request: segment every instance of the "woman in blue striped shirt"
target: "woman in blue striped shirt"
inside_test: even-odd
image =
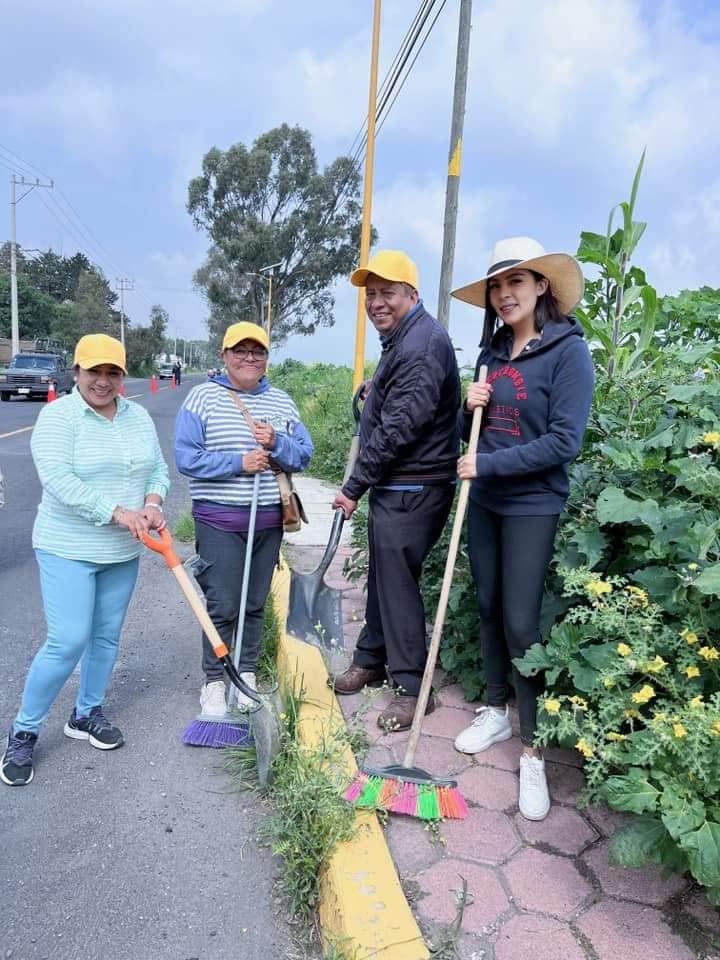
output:
[[[307,467],[314,447],[292,399],[283,391],[271,386],[266,377],[269,342],[266,332],[255,323],[241,322],[229,326],[223,339],[223,357],[228,376],[218,376],[192,389],[179,412],[176,426],[175,454],[178,471],[189,478],[196,535],[196,578],[206,596],[208,613],[226,645],[231,648],[239,613],[246,544],[255,475],[260,474],[257,520],[239,664],[240,677],[253,689],[256,682],[255,671],[261,643],[263,609],[278,558],[283,531],[279,488],[270,464],[294,473]],[[202,668],[206,678],[199,697],[203,715],[221,717],[227,710],[222,664],[214,654],[207,638],[203,636]],[[240,399],[253,423],[252,429],[233,397]],[[249,706],[249,699],[239,693],[239,705]]]
[[[123,735],[104,715],[103,702],[117,655],[120,633],[135,584],[143,532],[164,527],[162,503],[169,487],[169,476],[153,423],[146,410],[120,396],[126,371],[125,349],[119,341],[103,334],[81,337],[75,352],[76,389],[41,411],[32,434],[31,449],[43,490],[33,533],[48,631],[46,642],[36,654],[26,680],[20,710],[9,733],[7,748],[0,767],[0,778],[8,785],[25,785],[33,779],[33,752],[41,725],[76,664],[81,661],[80,683],[74,711],[63,729],[68,738],[88,740],[96,749],[111,750],[123,745]]]

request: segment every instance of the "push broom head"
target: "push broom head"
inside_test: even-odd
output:
[[[467,806],[454,780],[434,777],[420,768],[391,767],[380,769],[359,771],[343,797],[358,808],[380,809],[429,821],[445,819],[466,819],[468,812]]]
[[[249,745],[253,743],[253,739],[249,725],[248,716],[235,718],[228,714],[222,717],[209,717],[201,714],[188,724],[181,735],[182,742],[187,745],[210,748],[222,748]]]

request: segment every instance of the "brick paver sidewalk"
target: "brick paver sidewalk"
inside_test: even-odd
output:
[[[471,810],[466,821],[446,821],[433,830],[414,818],[391,816],[386,827],[387,839],[409,901],[431,945],[441,942],[457,913],[458,894],[465,878],[469,895],[458,937],[440,956],[480,960],[720,960],[720,914],[690,882],[674,875],[664,879],[658,867],[635,870],[611,867],[608,861],[609,838],[624,816],[602,807],[580,810],[575,806],[583,781],[580,758],[574,752],[548,751],[546,765],[553,804],[550,815],[541,823],[527,822],[518,812],[517,801],[520,742],[516,737],[472,758],[455,752],[452,739],[473,720],[475,704],[465,704],[461,690],[438,671],[436,682],[438,709],[425,721],[416,764],[434,773],[455,775]],[[360,711],[372,745],[367,763],[377,766],[401,761],[408,734],[384,734],[375,721],[392,694],[384,692],[369,701],[363,694],[339,699],[348,720]],[[341,566],[350,549],[342,548],[325,581],[343,590],[343,616],[348,658],[365,615],[363,592],[343,579]]]

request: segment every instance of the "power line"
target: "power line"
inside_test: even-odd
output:
[[[50,206],[42,197],[41,200],[47,211],[74,240],[79,250],[86,256],[96,269],[100,269],[108,277],[113,273],[122,274],[126,272],[113,262],[113,257],[91,229],[82,219],[65,193],[56,184],[56,188],[62,199],[62,203],[53,194]],[[0,165],[13,172],[20,171],[35,176],[35,170],[45,176],[39,168],[26,161],[13,151],[0,143]],[[133,290],[150,311],[153,305],[141,285]],[[2,154],[10,155],[14,160]]]
[[[39,175],[49,180],[53,178],[36,166],[26,161],[16,153],[2,144],[0,144],[0,150],[8,154],[9,154],[27,168],[26,172],[30,172],[34,176]]]

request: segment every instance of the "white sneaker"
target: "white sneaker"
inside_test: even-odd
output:
[[[222,717],[227,713],[227,706],[225,694],[225,686],[224,681],[221,680],[208,683],[201,688],[200,698],[201,714],[206,716],[215,718]]]
[[[234,687],[233,692],[237,708],[242,711],[247,711],[253,709],[257,706],[256,702]],[[256,674],[253,672],[242,672],[240,675],[241,680],[251,689],[255,691],[257,690]]]
[[[496,743],[510,739],[512,735],[512,726],[507,705],[502,712],[499,708],[483,706],[476,710],[477,716],[470,725],[457,736],[454,743],[455,749],[466,754],[474,754],[484,751]]]
[[[519,809],[524,818],[533,821],[543,820],[548,814],[551,804],[547,784],[543,759],[523,753],[520,759]]]

